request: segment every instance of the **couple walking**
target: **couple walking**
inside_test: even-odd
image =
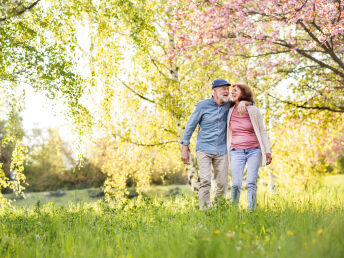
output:
[[[246,189],[247,187],[247,209],[254,209],[256,206],[256,183],[258,174],[259,166],[269,165],[272,160],[269,141],[261,114],[258,108],[253,105],[253,92],[247,84],[239,83],[233,85],[222,79],[217,79],[212,82],[212,97],[208,99],[198,102],[187,123],[181,143],[182,145],[182,151],[181,158],[184,163],[189,163],[189,147],[190,139],[198,124],[200,128],[197,136],[196,153],[199,169],[200,180],[199,191],[199,203],[201,210],[210,207],[210,193],[212,173],[213,166],[213,177],[215,184],[215,197],[225,197],[228,189],[228,168],[230,167],[232,180],[231,195],[231,202],[239,203],[240,194],[243,178],[244,167],[247,163]],[[231,100],[229,100],[230,90],[231,85]]]

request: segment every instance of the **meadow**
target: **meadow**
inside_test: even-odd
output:
[[[342,175],[325,180],[325,184],[314,187],[306,191],[278,190],[273,196],[266,189],[259,189],[258,208],[253,212],[245,211],[245,191],[241,199],[242,204],[239,208],[232,206],[226,201],[211,209],[204,211],[198,210],[197,199],[186,186],[174,186],[153,188],[147,191],[144,198],[127,199],[123,202],[106,203],[102,198],[86,199],[87,190],[72,191],[65,195],[60,203],[49,200],[42,194],[36,193],[12,204],[12,208],[2,208],[0,215],[0,257],[7,257],[344,257],[344,188]]]

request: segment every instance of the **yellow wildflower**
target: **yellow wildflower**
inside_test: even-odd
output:
[[[242,222],[243,225],[247,224],[245,223],[247,222]]]
[[[323,234],[323,230],[321,229],[320,228],[317,232],[318,235],[322,235]]]
[[[294,235],[294,232],[290,231],[287,231],[287,235],[291,236]]]
[[[218,235],[220,232],[220,230],[216,230],[212,233],[214,233],[214,235]]]

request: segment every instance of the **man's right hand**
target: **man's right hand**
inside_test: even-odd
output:
[[[189,150],[188,146],[184,145],[182,146],[181,157],[182,161],[186,164],[189,164]]]

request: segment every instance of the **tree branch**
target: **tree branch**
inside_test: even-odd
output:
[[[297,68],[287,70],[283,69],[278,69],[277,72],[282,73],[290,74],[293,73],[299,73],[297,72],[302,71],[308,69],[315,69],[319,68],[319,66],[313,65],[308,65],[310,66],[305,66]]]
[[[295,48],[295,46],[288,43],[283,40],[278,40],[271,43],[288,48],[295,51],[306,58],[311,60],[320,65],[321,67],[330,69],[332,71],[336,74],[343,78],[344,78],[344,73],[339,70],[336,68],[323,62],[323,61],[317,59],[311,55],[307,53],[309,51],[307,50],[306,50]],[[242,33],[241,33],[244,37],[247,37],[251,39],[253,38],[249,35]],[[262,39],[260,40],[264,41],[267,39]]]
[[[124,140],[129,143],[139,146],[146,147],[150,147],[159,146],[172,143],[179,143],[179,141],[177,140],[168,140],[160,142],[150,143],[141,143],[133,141],[132,140],[125,137],[119,134],[113,133],[110,134],[114,137],[118,137]]]
[[[302,6],[297,9],[296,8],[296,12],[298,12],[302,10],[307,3],[309,1],[307,0],[302,4]]]
[[[339,0],[337,0],[338,6],[338,10],[339,14],[337,20],[337,22],[339,22],[341,18],[342,10],[341,5],[341,1]]]
[[[338,109],[335,109],[330,107],[322,106],[324,107],[316,106],[307,106],[307,104],[306,103],[302,104],[300,104],[285,100],[282,100],[276,97],[269,93],[265,93],[269,96],[278,101],[289,105],[294,106],[298,108],[313,110],[326,110],[328,111],[340,113],[344,113],[344,107],[338,107]]]
[[[178,137],[178,133],[175,131],[169,130],[171,129],[163,128],[162,130],[171,134],[174,136]]]
[[[234,55],[236,56],[245,58],[249,58],[264,57],[272,55],[276,55],[280,54],[287,53],[291,52],[292,50],[288,49],[290,50],[280,51],[272,52],[260,54],[254,55],[250,55],[240,54]],[[226,53],[221,51],[220,51],[222,53]]]
[[[305,50],[299,49],[295,49],[296,52],[305,57],[317,63],[322,67],[327,68],[334,72],[336,74],[344,78],[344,73],[333,67],[323,62],[322,61],[315,58],[311,55],[307,54]],[[294,48],[294,46],[288,43],[279,41],[281,42],[275,42],[273,43],[279,45],[292,49]]]
[[[177,140],[166,140],[161,142],[147,143],[142,143],[134,141],[131,139],[115,132],[104,124],[103,121],[100,121],[100,123],[109,133],[109,134],[115,138],[118,137],[128,143],[130,143],[139,146],[146,147],[150,147],[159,146],[172,143],[178,143],[179,145],[179,141]]]
[[[321,43],[318,39],[307,27],[303,22],[298,22],[302,27],[314,41],[315,41],[324,49],[326,53],[330,55],[335,62],[340,65],[340,67],[344,69],[344,64],[337,56],[333,51],[331,47],[325,47],[325,45]]]
[[[18,12],[14,15],[10,17],[4,17],[0,18],[0,22],[2,22],[11,18],[18,16],[31,9],[41,1],[42,0],[36,0],[36,1],[32,3],[32,4],[27,7],[26,7],[22,10]]]
[[[157,103],[150,99],[140,94],[133,89],[120,79],[117,76],[116,79],[120,81],[124,87],[125,87],[131,91],[133,93],[142,99],[152,103],[154,104],[158,104]]]
[[[153,65],[154,65],[158,72],[160,74],[167,80],[169,80],[169,78],[165,73],[161,71],[160,67],[156,64],[156,60],[150,56],[150,59]],[[166,68],[168,69],[167,66]]]

